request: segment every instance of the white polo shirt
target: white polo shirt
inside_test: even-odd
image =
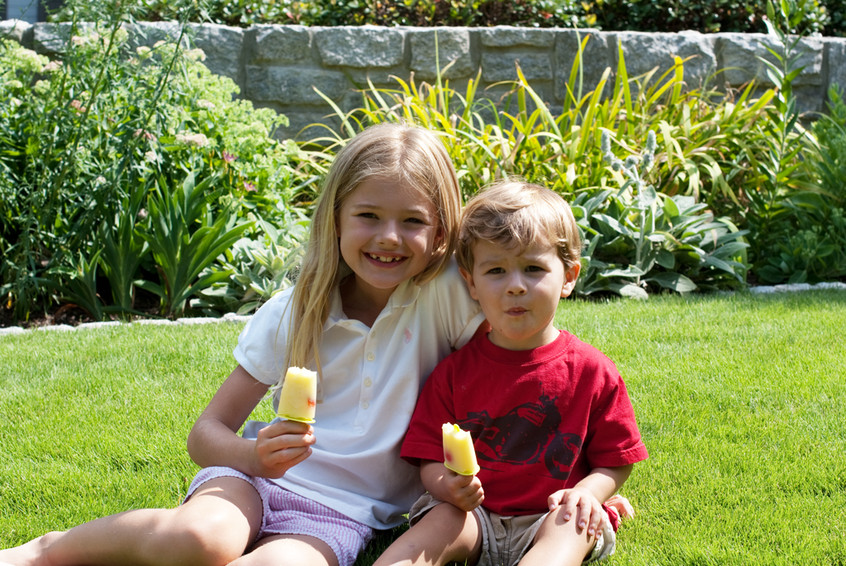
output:
[[[403,515],[424,490],[419,480],[419,469],[399,459],[399,450],[422,385],[437,363],[452,351],[468,342],[484,318],[477,303],[471,299],[453,260],[443,274],[422,287],[408,281],[397,288],[371,328],[357,320],[348,319],[343,312],[338,289],[334,289],[320,353],[322,365],[322,401],[317,406],[314,428],[316,440],[311,456],[287,472],[277,483],[292,491],[321,503],[373,528],[382,529],[391,528],[403,522]],[[260,308],[242,331],[233,356],[256,379],[269,385],[275,385],[287,367],[284,357],[289,315],[284,311],[292,293],[291,288],[277,295]],[[287,324],[280,324],[284,312]]]

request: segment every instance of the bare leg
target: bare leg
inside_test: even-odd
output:
[[[452,561],[465,562],[475,564],[480,556],[482,540],[481,530],[478,521],[472,513],[467,513],[448,503],[441,503],[431,510],[393,543],[373,565],[378,566],[444,565]]]
[[[259,496],[251,485],[237,478],[219,478],[207,482],[183,505],[174,509],[150,509],[129,511],[88,522],[64,532],[49,533],[19,547],[0,552],[0,561],[16,566],[108,566],[116,564],[131,566],[225,565],[240,556],[254,538],[261,524],[262,506]]]
[[[228,566],[279,566],[281,557],[284,557],[284,566],[338,566],[338,560],[335,554],[327,544],[321,540],[313,537],[296,535],[274,535],[263,539],[248,553],[232,562]]]
[[[586,529],[578,529],[575,518],[564,522],[562,509],[558,508],[549,514],[542,524],[535,538],[534,544],[519,562],[520,566],[579,566],[592,549],[597,539],[588,535]]]

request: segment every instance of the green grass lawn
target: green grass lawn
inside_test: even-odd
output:
[[[656,297],[644,302],[618,300],[600,303],[566,301],[559,309],[558,324],[598,347],[615,360],[628,385],[650,458],[637,466],[622,491],[633,503],[638,515],[620,529],[618,550],[609,565],[695,564],[846,564],[846,293],[835,290],[761,296],[745,294],[685,298]],[[242,325],[233,323],[198,326],[151,326],[138,324],[63,332],[39,330],[0,339],[0,547],[17,544],[42,533],[129,508],[178,505],[196,469],[184,450],[189,427],[234,363],[230,354]],[[359,560],[361,566],[371,563],[378,546]],[[256,417],[267,418],[271,408],[263,403]]]

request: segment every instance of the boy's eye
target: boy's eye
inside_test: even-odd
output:
[[[525,268],[525,271],[530,272],[541,272],[546,270],[542,267],[537,265],[530,265]]]
[[[495,268],[491,268],[486,271],[486,274],[500,274],[505,273],[503,269],[499,267],[493,267]]]

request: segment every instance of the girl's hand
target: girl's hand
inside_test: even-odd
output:
[[[582,531],[586,529],[589,536],[596,537],[601,531],[601,525],[605,516],[600,502],[590,490],[577,486],[573,488],[556,491],[548,497],[548,506],[550,511],[561,508],[562,517],[566,522],[574,518],[577,522],[577,530]]]
[[[445,500],[466,512],[471,511],[480,505],[484,500],[484,492],[481,482],[475,475],[471,476],[460,475],[444,467],[444,473],[442,478]]]
[[[255,446],[253,462],[254,475],[273,479],[282,477],[290,468],[301,462],[311,454],[311,445],[315,444],[314,429],[308,424],[294,421],[282,420],[271,424],[258,431]]]

